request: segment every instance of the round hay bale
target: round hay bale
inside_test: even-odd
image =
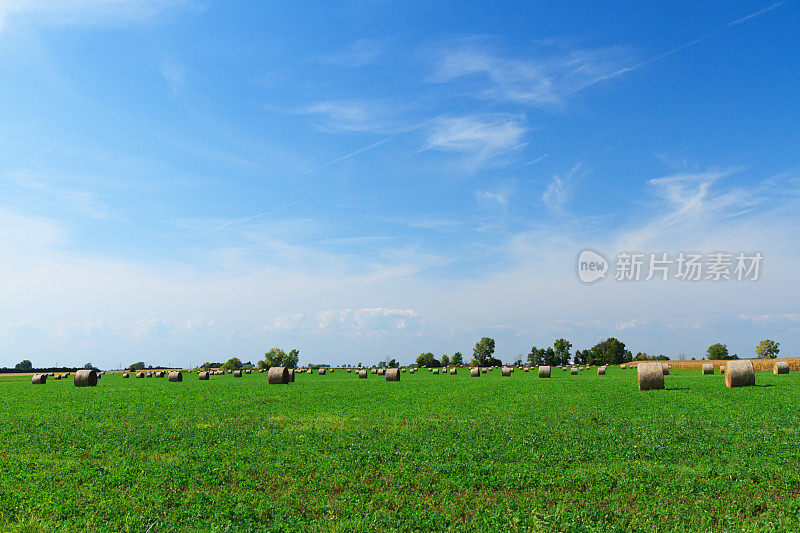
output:
[[[623,364],[624,365],[620,365],[620,368],[623,370],[627,368],[627,366]]]
[[[378,369],[378,375],[384,375],[386,374],[386,370],[382,368],[380,369]]]
[[[374,369],[371,369],[371,374],[377,374],[377,372],[378,372],[376,368],[372,368]]]
[[[449,374],[452,375],[457,375],[457,369],[454,367],[449,370]]]
[[[295,370],[296,369],[292,368],[287,369],[287,370],[289,374],[289,382],[292,383],[295,381]]]
[[[209,372],[205,371],[203,372],[199,372],[198,375],[199,380],[209,380],[210,378]]]
[[[409,373],[412,374],[416,373],[416,369],[411,369],[410,368]]]
[[[713,375],[714,373],[714,368],[713,364],[707,363],[709,364],[702,364],[701,371],[702,375]]]
[[[347,373],[352,373],[352,369],[348,368],[347,371]]]
[[[525,367],[523,371],[527,373],[528,371],[529,373],[529,368],[527,367]]]
[[[183,378],[182,372],[180,371],[170,371],[168,375],[168,378],[169,382],[182,382]]]
[[[636,365],[638,378],[639,391],[650,390],[664,389],[664,372],[663,367],[660,363],[652,362],[645,363],[640,363]]]
[[[358,373],[359,380],[360,379],[366,379],[368,376],[369,375],[366,370],[360,370]]]
[[[149,377],[153,377],[153,373],[151,372],[147,372],[146,375],[146,377],[151,378]]]
[[[319,368],[318,373],[318,375],[325,375],[326,373],[326,369],[324,368]]]
[[[501,376],[504,377],[510,377],[511,375],[511,369],[507,367],[503,367],[501,371]]]
[[[572,367],[570,371],[570,374],[573,375],[577,375],[578,373],[578,372],[577,368],[573,367]]]
[[[597,375],[605,375],[606,373],[606,366],[599,366],[597,370]]]
[[[260,373],[261,373],[265,372],[265,369],[262,368],[257,371]]]
[[[723,374],[725,373],[725,369],[724,365],[722,366],[720,366],[720,373]]]
[[[123,379],[126,379],[130,377],[129,374],[130,373],[123,373],[122,376]]]
[[[439,369],[437,368],[435,369],[433,369],[432,372],[434,375],[438,375],[439,373]]]
[[[237,370],[233,371],[233,377],[236,378],[241,378],[242,376],[242,371],[240,370]]]
[[[551,366],[547,366],[545,365],[543,366],[539,366],[538,369],[538,377],[541,378],[550,378],[551,374]]]
[[[753,386],[755,385],[755,378],[754,369],[751,361],[745,360],[739,360],[737,361],[727,361],[725,369],[725,378],[726,386],[730,388],[732,387]]]
[[[790,369],[789,368],[789,363],[784,361],[775,362],[773,366],[773,373],[777,375],[778,374],[788,374]]]
[[[163,378],[165,376],[165,372],[161,371],[157,372],[155,374],[156,379],[157,378]]]
[[[386,381],[400,381],[400,374],[399,369],[395,368],[391,368],[387,370],[386,369],[385,376]]]
[[[285,367],[271,367],[268,372],[268,384],[289,384],[289,370]]]
[[[47,374],[33,374],[32,379],[32,383],[33,385],[42,384],[42,385],[46,384],[47,376],[48,378]]]
[[[82,369],[84,370],[79,370],[75,373],[74,382],[74,386],[78,387],[95,386],[97,385],[97,372],[93,370]]]
[[[405,368],[401,369],[402,372],[404,373],[408,370]]]
[[[142,372],[138,372],[135,374],[136,378],[144,378],[145,376],[146,375]]]
[[[481,373],[481,370],[478,368],[471,368],[470,371],[470,377],[480,377]]]
[[[62,378],[63,377],[59,374],[57,374],[54,376],[54,380],[61,380]]]
[[[669,375],[669,370],[670,368],[668,364],[664,363],[662,363],[662,370],[664,375]]]
[[[486,374],[488,370],[485,368],[481,368],[480,370],[482,374]]]

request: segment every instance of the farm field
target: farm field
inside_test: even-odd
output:
[[[756,387],[726,389],[722,375],[702,376],[699,370],[670,370],[664,390],[638,392],[635,370],[610,367],[604,377],[592,369],[572,376],[555,368],[551,379],[537,379],[535,371],[502,378],[499,369],[475,379],[463,368],[457,376],[403,373],[399,383],[372,374],[366,381],[340,370],[328,375],[298,375],[294,384],[268,386],[266,374],[212,376],[207,382],[185,372],[183,383],[168,383],[166,378],[127,379],[107,373],[95,388],[74,388],[71,378],[32,387],[29,376],[0,376],[0,531],[499,531],[503,530],[564,531],[783,531],[800,529],[800,374],[756,373]]]

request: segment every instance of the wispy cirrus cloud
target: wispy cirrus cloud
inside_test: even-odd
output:
[[[430,121],[426,148],[465,154],[473,167],[479,167],[491,158],[524,148],[523,138],[527,130],[522,116],[498,113],[492,114],[457,116],[442,116]]]
[[[577,175],[580,171],[582,167],[582,163],[576,163],[566,175],[555,175],[545,189],[542,195],[542,200],[548,207],[552,211],[560,212],[570,195]]]
[[[534,107],[549,109],[561,107],[571,95],[594,83],[599,79],[618,71],[630,61],[631,53],[620,47],[589,49],[559,50],[543,49],[526,57],[514,57],[504,54],[481,40],[472,39],[441,49],[432,80],[439,83],[446,83],[456,81],[463,82],[465,78],[476,78],[475,92],[477,97],[518,103]]]

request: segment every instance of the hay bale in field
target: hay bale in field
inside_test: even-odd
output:
[[[709,364],[702,364],[701,371],[702,375],[713,375],[714,373],[714,368],[713,364],[707,363]]]
[[[326,369],[324,368],[319,368],[318,373],[318,375],[325,375],[326,373]]]
[[[295,370],[294,368],[290,368],[288,369],[289,377],[289,382],[292,383],[295,381]]]
[[[623,364],[624,365],[620,365],[620,368],[624,370],[625,368],[626,370],[627,366]]]
[[[578,372],[577,368],[573,367],[572,367],[570,371],[570,374],[573,375],[577,375],[578,373]]]
[[[790,369],[789,368],[789,363],[784,361],[774,362],[773,369],[773,373],[777,375],[778,374],[788,374]]]
[[[201,380],[208,380],[210,379],[209,372],[205,371],[203,372],[199,372],[198,375],[198,379]]]
[[[160,378],[166,377],[165,376],[165,372],[161,371],[155,373],[155,377]]]
[[[482,374],[486,374],[487,373],[487,369],[485,368],[481,368],[480,370]]]
[[[93,370],[82,369],[84,370],[79,370],[75,373],[74,382],[74,386],[78,387],[95,386],[97,385],[97,372]]]
[[[168,375],[168,378],[169,382],[182,382],[183,378],[183,375],[181,371],[170,371]]]
[[[146,378],[147,377],[149,378],[153,376],[153,373],[151,372],[147,372],[146,374]]]
[[[347,373],[352,373],[352,369],[348,368],[347,371]]]
[[[360,379],[366,379],[368,376],[369,375],[366,370],[360,370],[358,373],[359,380]]]
[[[61,380],[62,378],[63,377],[59,374],[57,374],[54,376],[54,380]]]
[[[146,375],[142,372],[137,372],[135,375],[136,378],[144,378],[145,376]]]
[[[638,385],[640,391],[649,390],[664,389],[664,372],[663,367],[660,363],[654,362],[649,362],[645,363],[640,363],[636,365],[638,377]]]
[[[382,369],[378,369],[378,375],[385,375],[386,373],[386,369],[380,368]]]
[[[401,371],[401,372],[406,373],[407,371],[407,369],[406,368],[402,368]]]
[[[260,373],[261,373],[265,372],[265,369],[262,368],[257,371]]]
[[[130,373],[123,373],[122,376],[123,379],[126,379],[130,377],[129,374]]]
[[[433,369],[432,372],[434,375],[438,375],[439,373],[439,369],[437,368],[435,369]]]
[[[603,366],[598,367],[597,371],[597,375],[605,375],[606,373],[606,367],[605,365]]]
[[[454,367],[450,369],[449,372],[450,375],[457,375],[457,369]]]
[[[377,374],[378,370],[376,368],[372,368],[370,372],[372,373],[370,374]]]
[[[501,371],[501,376],[504,377],[510,377],[511,375],[511,369],[507,367],[503,367]]]
[[[722,366],[720,366],[720,373],[723,374],[725,373],[725,369],[724,365]]]
[[[32,379],[32,383],[33,385],[42,384],[42,385],[46,384],[47,376],[48,378],[47,374],[33,374]]]
[[[551,374],[551,367],[546,365],[543,365],[538,367],[538,377],[541,378],[550,378]]]
[[[286,384],[290,383],[289,372],[286,367],[271,367],[268,372],[268,384]]]
[[[755,386],[755,378],[754,369],[751,361],[745,360],[739,360],[737,361],[727,361],[725,369],[725,378],[726,386],[729,387]]]
[[[395,368],[389,368],[385,373],[385,377],[386,381],[400,381],[400,374],[399,369]]]
[[[233,373],[234,378],[241,378],[242,376],[242,371],[240,370],[235,370]]]
[[[529,368],[527,367],[525,367],[523,371],[525,372],[529,372]]]
[[[662,363],[662,369],[663,375],[669,375],[669,371],[670,367],[666,363]]]
[[[478,368],[471,368],[470,371],[470,376],[473,377],[480,377],[481,373],[481,370]]]

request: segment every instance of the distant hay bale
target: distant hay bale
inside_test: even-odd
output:
[[[151,378],[149,377],[153,377],[153,373],[151,372],[147,372],[146,375],[146,377]]]
[[[129,374],[130,373],[123,373],[122,376],[123,379],[126,379],[130,377]]]
[[[778,374],[788,374],[790,369],[789,368],[788,362],[783,361],[779,361],[774,363],[773,368],[773,373],[777,375]]]
[[[155,373],[155,377],[159,378],[163,378],[165,375],[166,374],[162,371],[160,371]]]
[[[183,378],[183,375],[181,371],[170,371],[168,375],[168,378],[169,382],[182,382]]]
[[[75,373],[74,382],[74,386],[79,387],[92,387],[97,385],[97,372],[93,370],[83,369],[84,370],[79,370]]]
[[[525,367],[523,371],[525,372],[529,372],[529,367]]]
[[[399,369],[395,368],[389,368],[385,373],[385,377],[386,381],[400,381],[400,374]]]
[[[48,378],[47,374],[34,374],[32,377],[32,383],[33,385],[42,384],[42,385],[46,384],[47,376]]]
[[[480,371],[482,374],[486,374],[487,372],[487,368],[481,368]]]
[[[379,371],[375,368],[372,368],[370,372],[372,374],[377,374],[378,372]]]
[[[411,369],[410,368],[409,373],[412,374],[416,373],[417,370],[415,369]]]
[[[59,374],[57,374],[54,376],[54,380],[61,380],[62,378],[63,377]]]
[[[234,378],[241,378],[242,376],[242,371],[240,370],[235,370],[233,373]]]
[[[378,369],[378,375],[384,375],[386,374],[386,370],[382,368],[380,369]]]
[[[347,373],[352,373],[352,369],[348,368],[347,371]]]
[[[401,372],[406,373],[407,369],[406,368],[402,368],[401,371]]]
[[[319,368],[318,373],[318,375],[325,375],[326,373],[326,369],[324,368]]]
[[[627,366],[623,364],[624,365],[620,365],[620,368],[624,370],[625,368],[626,370]]]
[[[289,372],[286,367],[271,367],[268,372],[268,384],[286,384],[290,383]]]
[[[368,376],[369,375],[366,370],[360,370],[358,373],[359,380],[360,379],[366,379]]]
[[[597,375],[605,375],[606,373],[606,367],[605,365],[603,366],[598,367],[597,371]]]
[[[702,364],[701,371],[702,375],[713,375],[714,373],[714,368],[713,364],[707,363],[709,364]]]
[[[433,369],[432,372],[434,375],[438,375],[439,373],[439,369],[437,368],[435,369]]]
[[[135,374],[136,378],[144,378],[145,376],[146,375],[142,372],[138,372]]]
[[[198,375],[199,380],[209,380],[210,376],[209,377],[209,372],[205,371],[203,372],[199,372]]]
[[[663,367],[660,363],[654,362],[647,362],[636,365],[638,376],[638,385],[640,391],[651,390],[664,389],[664,372]]]
[[[454,367],[450,369],[449,372],[450,375],[457,375],[457,369]]]
[[[755,378],[754,369],[751,361],[745,360],[739,360],[737,361],[727,361],[725,369],[725,378],[726,386],[730,388],[732,387],[753,386],[755,385]]]
[[[566,367],[561,367],[561,370],[566,372],[567,370],[568,372],[568,368]]]
[[[663,375],[669,375],[669,370],[670,368],[668,364],[664,363],[662,363],[662,369]]]
[[[570,371],[570,374],[573,375],[577,375],[578,373],[578,371],[576,367],[572,367]]]
[[[538,367],[538,377],[541,378],[550,378],[551,374],[551,367],[546,365],[543,365]]]
[[[296,369],[292,368],[287,369],[287,370],[289,374],[289,382],[292,383],[295,381],[295,370]]]
[[[473,377],[480,377],[481,373],[481,370],[478,368],[471,368],[470,371],[470,376]]]
[[[503,367],[501,371],[501,376],[504,377],[510,377],[511,375],[511,369],[507,367]]]

